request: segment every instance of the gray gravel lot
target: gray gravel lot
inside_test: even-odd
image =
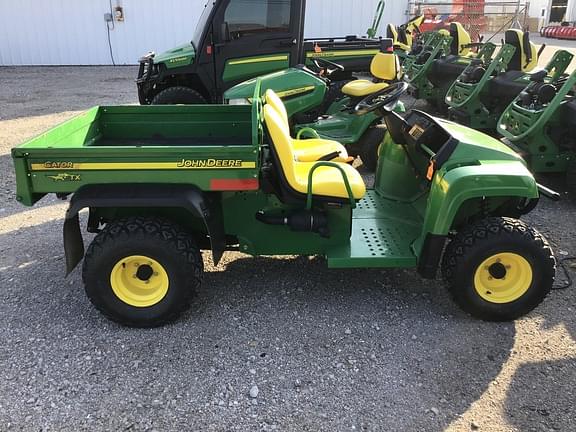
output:
[[[464,314],[449,300],[441,281],[423,281],[411,270],[328,270],[321,258],[275,257],[254,259],[238,253],[229,253],[217,268],[208,264],[204,284],[191,311],[174,325],[152,330],[125,329],[104,319],[93,309],[84,294],[79,271],[65,279],[61,232],[65,203],[47,197],[32,209],[15,203],[15,182],[9,148],[95,104],[136,103],[135,68],[72,68],[0,68],[0,284],[0,431],[16,430],[237,431],[259,430],[336,431],[359,430],[382,431],[572,431],[576,429],[576,326],[574,289],[555,291],[534,313],[514,323],[497,324],[475,321]],[[576,255],[576,197],[566,195],[560,203],[545,201],[526,219],[544,233],[553,244],[557,253]],[[545,181],[562,191],[562,180],[545,177]]]

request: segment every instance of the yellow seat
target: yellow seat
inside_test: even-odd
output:
[[[368,80],[355,80],[346,84],[342,89],[342,93],[354,97],[364,97],[377,92],[384,89],[390,85],[383,82],[379,83],[375,83]]]
[[[470,45],[472,41],[470,35],[466,30],[462,24],[458,22],[451,22],[449,33],[452,38],[450,52],[452,55],[461,56],[468,56],[470,53]]]
[[[308,175],[317,162],[301,162],[296,159],[296,155],[291,142],[292,140],[285,127],[282,117],[270,104],[266,104],[263,109],[264,121],[269,132],[274,150],[280,164],[280,168],[289,186],[295,191],[302,194],[307,194],[308,188]],[[314,172],[312,183],[312,193],[317,196],[344,199],[349,198],[341,172],[336,167],[319,167]],[[334,162],[342,169],[349,183],[354,199],[359,200],[365,195],[366,189],[363,179],[356,169],[350,165],[339,162]]]
[[[335,141],[315,138],[316,139],[307,139],[303,140],[291,138],[291,143],[297,160],[303,162],[314,162],[319,160],[328,155],[339,153],[332,160],[338,162],[347,162],[349,158],[346,148],[340,143]],[[287,131],[289,136],[289,122],[286,109],[280,97],[272,90],[268,89],[265,94],[267,106],[268,104],[279,114],[284,127]]]
[[[508,65],[507,70],[518,70],[527,73],[533,70],[537,66],[539,61],[537,48],[530,40],[529,33],[516,29],[510,29],[505,32],[505,37],[504,42],[515,47],[516,49],[513,56]]]
[[[380,52],[376,54],[372,60],[370,69],[372,74],[378,82],[367,80],[354,80],[345,85],[342,89],[342,93],[354,97],[365,97],[384,89],[389,86],[389,83],[397,80],[399,75],[400,67],[398,59],[391,50],[390,52]]]

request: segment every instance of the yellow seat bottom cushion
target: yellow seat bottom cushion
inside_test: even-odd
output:
[[[313,195],[342,198],[345,199],[349,198],[341,173],[337,168],[321,166],[314,171],[312,183],[313,184],[312,191]],[[344,164],[338,164],[344,171],[349,182],[353,195],[356,200],[363,198],[366,192],[366,186],[361,176],[357,170],[350,165]],[[315,164],[314,162],[295,162],[295,178],[296,184],[291,185],[295,190],[303,194],[307,194],[308,176],[310,171]]]
[[[376,83],[366,80],[354,80],[347,84],[342,88],[342,93],[347,94],[345,95],[356,97],[363,97],[377,92],[389,86],[389,84],[384,82],[380,83]]]
[[[300,162],[313,162],[317,161],[323,157],[333,153],[338,152],[339,156],[335,157],[332,161],[341,162],[346,162],[348,159],[348,154],[346,148],[341,144],[335,141],[322,139],[309,139],[301,140],[293,139],[292,142],[296,160]]]

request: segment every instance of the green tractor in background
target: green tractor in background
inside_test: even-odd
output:
[[[493,43],[472,43],[470,36],[461,23],[453,22],[450,26],[449,32],[437,32],[437,36],[411,61],[404,63],[404,78],[410,85],[410,93],[414,98],[425,100],[442,112],[446,110],[445,100],[446,94],[453,83],[471,63],[480,61],[486,63],[490,63],[496,47]]]
[[[487,130],[494,130],[501,115],[515,98],[529,85],[532,79],[542,79],[546,82],[555,85],[562,79],[566,70],[572,59],[573,55],[563,50],[557,52],[543,70],[531,73],[538,64],[538,59],[544,47],[537,53],[536,46],[530,42],[528,33],[517,30],[508,30],[505,34],[505,43],[495,57],[490,61],[483,59],[471,62],[450,88],[445,99],[446,103],[449,107],[449,117],[453,120],[476,129]]]
[[[576,71],[569,76],[552,82],[546,82],[542,77],[533,80],[507,108],[498,121],[497,130],[503,137],[503,141],[521,154],[528,163],[532,171],[536,173],[566,173],[567,185],[571,191],[576,192],[576,100],[574,89],[576,82]]]
[[[388,24],[386,31],[386,38],[392,39],[395,52],[402,61],[410,54],[415,46],[418,39],[421,34],[420,27],[425,17],[422,14],[411,19],[406,23],[396,27],[394,24]]]
[[[370,68],[372,75],[371,79],[358,79],[350,81],[340,88],[338,97],[331,92],[331,77],[336,73],[340,74],[345,70],[342,66],[323,59],[315,59],[312,67],[302,65],[247,81],[232,88],[225,93],[225,99],[231,104],[249,104],[255,88],[259,82],[263,94],[271,88],[282,100],[286,107],[286,115],[291,125],[293,134],[298,139],[306,138],[336,141],[345,145],[349,156],[360,156],[365,167],[370,171],[374,171],[377,165],[378,149],[384,137],[385,129],[382,125],[382,116],[376,111],[356,110],[355,108],[361,100],[386,88],[400,79],[401,69],[390,39],[382,39],[380,50],[373,58]],[[404,105],[399,101],[395,109],[403,113]]]

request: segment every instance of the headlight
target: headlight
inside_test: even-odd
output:
[[[250,105],[250,101],[248,99],[242,98],[238,98],[240,99],[232,99],[228,100],[228,104],[231,105]]]

